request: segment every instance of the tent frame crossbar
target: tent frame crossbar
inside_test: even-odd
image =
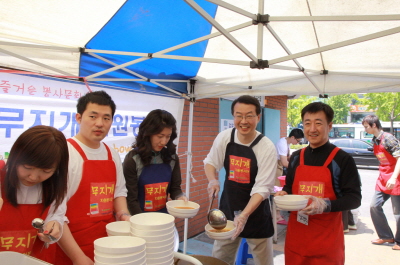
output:
[[[333,21],[393,21],[400,20],[400,15],[398,14],[393,14],[391,15],[358,15],[336,16],[272,16],[268,19],[271,21],[278,22],[286,22],[317,21],[323,22],[326,21],[326,22]]]
[[[244,46],[235,38],[223,27],[213,18],[202,8],[194,1],[192,0],[183,0],[189,5],[196,11],[213,26],[220,32],[230,41],[240,50],[255,63],[257,63],[258,59]]]
[[[39,62],[26,57],[12,52],[8,51],[4,49],[0,48],[0,52],[19,59],[39,66],[59,73],[66,76],[74,76],[74,75],[64,71],[56,68]]]
[[[91,75],[86,78],[91,78],[99,76],[122,68],[128,66],[153,58],[166,53],[177,50],[181,48],[189,46],[196,43],[223,35],[219,32],[216,32],[190,41],[156,52],[152,54],[152,58],[148,57],[149,54],[145,54],[145,57],[130,61],[120,65],[113,67]],[[113,51],[101,50],[85,49],[85,52],[101,53],[108,54],[131,55],[130,56],[139,54],[137,53],[123,52]],[[252,21],[249,21],[227,29],[230,32],[238,30],[252,25]]]
[[[396,27],[391,29],[385,30],[378,32],[351,39],[320,47],[301,52],[286,56],[285,56],[267,61],[270,63],[268,64],[274,64],[291,60],[302,57],[335,49],[343,47],[362,42],[390,35],[395,34],[400,32],[400,27]]]

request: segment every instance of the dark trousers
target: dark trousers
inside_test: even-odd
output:
[[[351,226],[355,225],[354,219],[351,210],[346,210],[348,211],[342,211],[342,215],[343,229],[346,230],[348,229],[348,225],[353,225]]]

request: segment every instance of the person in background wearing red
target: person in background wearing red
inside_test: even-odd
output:
[[[293,153],[290,159],[285,185],[282,191],[277,192],[275,196],[281,196],[289,194],[300,194],[309,197],[310,204],[300,211],[292,211],[290,215],[285,242],[285,264],[296,265],[304,264],[311,265],[343,265],[345,261],[344,238],[342,219],[342,211],[358,208],[361,203],[361,183],[357,168],[353,158],[347,153],[329,142],[329,133],[332,127],[334,112],[330,106],[321,102],[315,102],[303,107],[301,114],[305,136],[309,142],[308,146]]]
[[[366,115],[362,122],[366,132],[374,135],[372,141],[374,144],[374,153],[380,163],[379,170],[379,176],[376,183],[374,196],[370,206],[370,212],[373,223],[379,238],[372,241],[372,244],[381,245],[388,243],[395,243],[392,249],[395,250],[400,250],[400,181],[399,177],[400,167],[399,159],[400,155],[400,141],[395,138],[392,134],[383,132],[380,122],[377,116],[373,115]],[[382,207],[389,198],[391,199],[394,214],[396,221],[396,232],[394,235],[388,223]]]
[[[62,238],[58,243],[56,264],[94,265],[94,240],[107,236],[105,225],[116,220],[128,221],[130,217],[127,207],[126,197],[127,193],[119,154],[114,150],[101,141],[107,136],[112,124],[116,106],[111,97],[105,91],[95,91],[86,94],[78,99],[76,120],[80,126],[79,132],[75,137],[68,139],[68,146],[70,158],[68,174],[68,188],[66,204],[61,205],[68,220],[64,225],[64,230]]]
[[[53,212],[61,205],[67,191],[67,176],[69,156],[66,139],[62,132],[50,126],[39,125],[29,128],[18,137],[12,147],[6,165],[4,160],[0,160],[1,191],[1,197],[4,202],[0,212],[0,236],[1,242],[0,251],[12,251],[30,255],[45,261],[52,262],[47,255],[50,250],[42,249],[44,242],[37,240],[36,236],[38,231],[32,227],[32,219],[39,218],[45,220],[44,229],[45,234],[39,233],[39,238],[48,243],[54,243],[61,237],[64,220],[62,215],[58,221]]]

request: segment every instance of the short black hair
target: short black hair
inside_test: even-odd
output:
[[[254,105],[256,108],[256,113],[258,116],[261,112],[261,107],[259,102],[255,97],[247,95],[243,95],[233,101],[231,107],[231,112],[233,116],[234,114],[234,105],[235,107],[236,103],[240,103]]]
[[[370,125],[372,127],[375,122],[377,128],[380,130],[382,129],[382,128],[379,118],[375,115],[368,115],[364,117],[362,121],[362,124],[366,123]]]
[[[86,94],[78,99],[77,108],[77,112],[82,115],[84,111],[85,111],[88,104],[88,103],[92,103],[104,106],[110,106],[112,110],[112,117],[114,117],[116,106],[114,102],[111,97],[106,92],[101,90],[102,91],[95,91],[86,93]]]
[[[333,121],[334,116],[334,112],[332,108],[328,105],[324,103],[320,102],[313,102],[304,107],[301,112],[301,117],[303,121],[304,119],[304,115],[307,113],[316,113],[322,111],[324,112],[327,119],[327,122],[330,123]]]
[[[304,134],[302,130],[298,128],[293,128],[289,135],[289,137],[295,136],[294,137],[297,139],[304,138]]]

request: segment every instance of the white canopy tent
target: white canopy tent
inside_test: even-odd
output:
[[[397,0],[370,0],[364,1],[322,0],[231,0],[227,1],[211,0],[112,0],[71,0],[67,1],[55,0],[30,1],[0,0],[0,67],[71,78],[84,78],[90,83],[95,82],[120,89],[133,90],[145,93],[164,94],[192,99],[190,113],[192,117],[194,99],[217,97],[234,97],[244,94],[267,96],[282,95],[293,97],[297,95],[336,95],[346,93],[381,92],[400,92],[400,6]],[[188,160],[191,161],[191,131],[189,131]],[[190,190],[190,180],[188,176],[186,189]],[[189,162],[187,176],[191,167]]]

